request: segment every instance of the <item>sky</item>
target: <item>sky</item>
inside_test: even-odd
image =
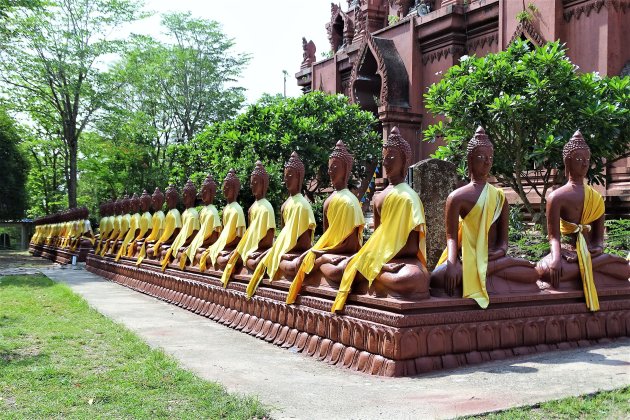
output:
[[[190,11],[194,17],[218,21],[221,25],[225,34],[234,39],[234,51],[250,54],[251,59],[239,82],[242,87],[246,88],[246,103],[253,103],[264,93],[275,94],[283,92],[283,69],[289,72],[286,83],[287,96],[299,96],[301,92],[294,76],[299,70],[302,59],[302,36],[314,41],[317,49],[316,54],[317,61],[321,59],[321,53],[330,49],[325,27],[330,18],[330,0],[268,0],[264,1],[248,0],[239,1],[211,0],[145,0],[145,9],[156,12],[154,16],[135,23],[128,29],[134,33],[151,35],[159,38],[161,33],[159,14],[171,11],[181,12]],[[344,11],[348,4],[344,0],[342,4]]]

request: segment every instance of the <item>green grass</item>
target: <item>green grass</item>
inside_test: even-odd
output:
[[[268,411],[257,400],[228,394],[220,385],[205,381],[178,367],[176,362],[159,350],[153,350],[132,333],[89,308],[86,302],[64,285],[55,283],[42,275],[0,277],[0,418],[231,418],[236,419],[265,417]]]
[[[519,419],[624,419],[630,418],[630,386],[619,390],[600,392],[595,394],[568,398],[542,403],[532,407],[522,407],[480,416],[466,417],[470,419],[508,420]]]

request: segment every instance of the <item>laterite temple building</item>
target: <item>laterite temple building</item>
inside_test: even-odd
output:
[[[355,103],[377,115],[385,138],[394,126],[398,126],[404,138],[410,142],[416,161],[429,157],[437,147],[436,143],[422,142],[422,131],[435,120],[424,107],[423,94],[430,85],[438,81],[443,73],[464,55],[481,56],[503,50],[515,39],[526,39],[536,46],[558,39],[567,44],[569,58],[584,72],[598,72],[602,75],[630,75],[630,0],[349,0],[345,8],[332,3],[330,20],[325,26],[331,46],[318,46],[319,51],[331,51],[331,57],[316,62],[315,46],[303,39],[304,57],[300,71],[296,74],[297,82],[305,93],[315,90],[345,94]],[[630,215],[630,157],[611,162],[607,170],[608,181],[604,193],[615,210]]]

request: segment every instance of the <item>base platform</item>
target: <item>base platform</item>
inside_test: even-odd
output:
[[[60,264],[68,264],[72,263],[72,258],[75,257],[77,262],[86,262],[87,258],[87,255],[93,252],[89,241],[86,245],[82,244],[73,251],[68,248],[60,248],[55,246],[43,245],[35,245],[31,244],[29,247],[29,252],[34,256],[39,256]]]
[[[268,342],[309,355],[327,363],[374,375],[391,376],[411,376],[435,370],[451,368],[534,353],[602,343],[621,336],[630,336],[630,286],[599,291],[600,311],[591,313],[586,307],[582,291],[544,291],[531,295],[491,296],[490,308],[483,310],[471,299],[433,297],[415,302],[351,294],[343,312],[336,314],[329,313],[336,292],[332,289],[305,286],[295,305],[284,304],[290,282],[263,280],[255,296],[248,300],[245,293],[248,275],[236,275],[225,289],[219,280],[221,273],[209,270],[204,273],[167,268],[163,273],[156,262],[145,262],[137,268],[134,260],[123,258],[115,263],[113,258],[89,254],[87,258],[87,270],[138,291],[176,305]]]

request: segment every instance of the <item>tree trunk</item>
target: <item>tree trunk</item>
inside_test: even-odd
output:
[[[64,139],[66,143],[68,152],[68,164],[69,168],[67,179],[68,201],[68,208],[77,208],[77,163],[78,141],[76,134],[76,120],[66,120],[64,130]]]

